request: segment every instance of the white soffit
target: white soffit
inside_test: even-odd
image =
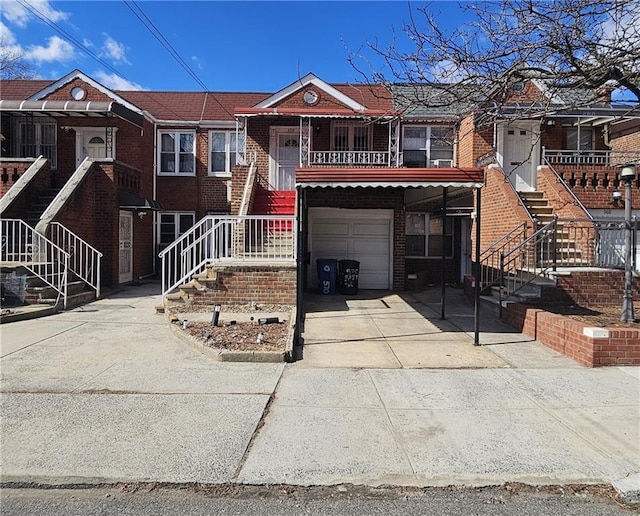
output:
[[[326,93],[355,111],[365,111],[366,107],[351,98],[317,77],[312,73],[310,73],[269,97],[253,107],[263,109],[269,108],[296,92],[310,85],[314,86],[320,90]]]

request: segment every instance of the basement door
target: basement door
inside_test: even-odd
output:
[[[133,249],[132,245],[133,235],[133,216],[131,212],[125,211],[120,211],[119,224],[119,283],[126,283],[133,280]]]
[[[273,190],[295,190],[295,170],[300,164],[300,129],[297,127],[272,127],[270,141],[270,183]]]
[[[498,148],[499,152],[499,161],[510,182],[517,191],[534,191],[536,187],[537,166],[539,165],[540,139],[538,123],[517,122],[512,125],[504,125],[499,134]]]
[[[392,274],[393,210],[373,209],[367,210],[328,208],[309,208],[309,243],[311,260],[309,275],[309,288],[316,288],[318,282],[316,259],[346,259],[360,261],[359,289],[390,289],[392,285]]]

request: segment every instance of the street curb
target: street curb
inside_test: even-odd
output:
[[[614,488],[619,494],[622,501],[628,504],[640,504],[640,473],[637,473],[611,483]]]
[[[288,324],[287,340],[284,351],[240,351],[226,350],[208,347],[203,344],[196,339],[182,331],[178,325],[171,321],[171,314],[165,311],[165,318],[169,327],[170,331],[184,343],[193,349],[214,360],[222,362],[234,362],[275,363],[292,362],[296,314],[297,308],[294,307],[291,312]]]

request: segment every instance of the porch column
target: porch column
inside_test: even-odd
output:
[[[300,166],[309,166],[310,145],[311,123],[311,117],[300,117]]]
[[[480,320],[480,283],[481,275],[480,252],[481,230],[481,188],[476,188],[476,224],[475,249],[474,296],[475,300],[474,309],[474,346],[479,346]]]
[[[441,267],[441,319],[445,320],[445,308],[446,286],[445,278],[446,270],[446,257],[447,253],[446,238],[447,213],[448,191],[448,187],[443,187],[443,195],[442,199],[443,203],[443,218],[442,237],[443,239],[442,244]]]

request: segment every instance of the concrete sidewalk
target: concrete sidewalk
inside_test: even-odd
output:
[[[164,318],[153,310],[160,300],[158,284],[128,287],[120,293],[78,309],[42,319],[1,325],[1,440],[2,482],[39,482],[48,484],[133,482],[137,481],[320,485],[347,482],[372,485],[486,485],[506,482],[549,483],[610,483],[640,472],[640,368],[586,369],[499,325],[488,314],[483,317],[482,348],[472,347],[473,311],[462,302],[448,305],[449,315],[442,321],[432,292],[408,295],[384,294],[384,303],[369,294],[353,300],[335,298],[334,311],[309,305],[304,360],[293,364],[239,364],[214,362],[186,347],[169,332]],[[314,349],[341,345],[341,358],[352,360],[344,346],[367,346],[385,345],[396,360],[364,366],[346,362],[323,367]],[[462,364],[481,352],[474,367]]]

